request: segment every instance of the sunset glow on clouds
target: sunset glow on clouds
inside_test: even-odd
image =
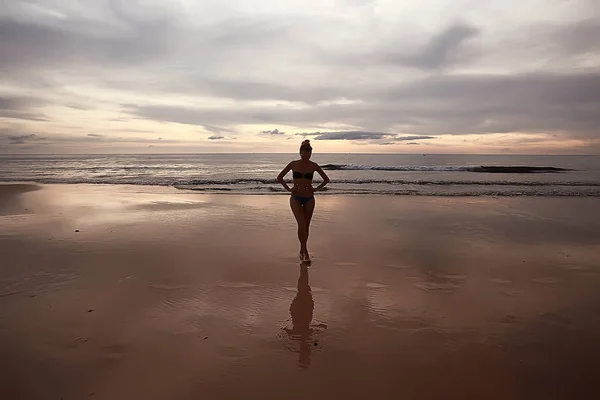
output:
[[[0,11],[0,153],[177,152],[295,152],[303,137],[310,138],[318,152],[481,153],[600,153],[600,14],[595,0],[525,0],[518,2],[429,0],[417,2],[373,0],[233,1],[101,0],[90,2],[68,0],[5,0]]]

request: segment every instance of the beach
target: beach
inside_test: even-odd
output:
[[[312,265],[300,267],[295,223],[286,195],[205,194],[165,187],[92,184],[1,184],[0,195],[0,399],[224,399],[243,398],[280,399],[402,399],[545,399],[596,398],[600,393],[595,373],[600,367],[600,227],[598,197],[454,197],[318,195],[309,240]]]

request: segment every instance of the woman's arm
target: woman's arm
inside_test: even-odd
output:
[[[290,188],[284,180],[284,176],[292,169],[292,163],[294,162],[290,162],[280,173],[277,177],[277,179],[276,179],[286,190],[291,192],[292,189]]]
[[[318,191],[320,190],[331,181],[330,180],[329,178],[319,165],[317,165],[316,168],[316,170],[323,179],[323,181],[318,187],[314,188],[314,191]]]

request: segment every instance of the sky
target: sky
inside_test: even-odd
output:
[[[513,3],[494,0],[216,0],[28,0],[4,0],[0,12],[0,153],[140,153],[297,152],[300,142],[307,137],[317,152],[407,153],[600,154],[600,7],[597,0],[521,0]]]

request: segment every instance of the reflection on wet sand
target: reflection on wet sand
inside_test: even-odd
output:
[[[308,267],[311,263],[303,262],[300,266],[300,273],[297,285],[297,293],[290,306],[290,313],[292,321],[292,328],[284,328],[285,331],[293,341],[299,343],[299,350],[295,344],[292,350],[299,353],[298,365],[302,368],[308,368],[311,363],[311,356],[313,349],[318,347],[318,343],[314,341],[318,330],[327,327],[323,323],[314,328],[312,324],[314,308],[314,302],[309,281]]]
[[[25,193],[41,189],[41,187],[37,185],[25,184],[0,184],[0,216],[26,213],[28,210],[22,202],[21,195]]]

